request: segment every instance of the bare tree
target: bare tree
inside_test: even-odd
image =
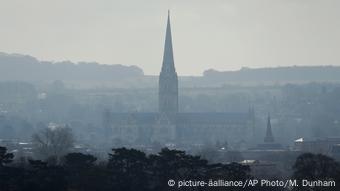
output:
[[[46,128],[44,128],[32,135],[32,142],[34,143],[36,152],[40,157],[44,158],[53,157],[51,156],[56,157],[58,158],[65,154],[73,147],[74,139],[72,132],[72,130],[67,126],[51,125]]]

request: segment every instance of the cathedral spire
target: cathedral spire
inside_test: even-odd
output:
[[[178,112],[178,79],[177,74],[175,68],[173,55],[172,38],[171,34],[170,17],[170,13],[168,10],[168,14],[166,32],[163,58],[162,67],[159,78],[159,112],[164,113],[170,114],[174,114]]]
[[[270,143],[274,142],[274,138],[272,132],[271,124],[270,119],[270,115],[268,114],[267,122],[266,137],[264,138],[264,142],[266,143]]]
[[[166,34],[165,41],[163,58],[162,71],[166,71],[175,72],[174,61],[173,55],[172,38],[171,32],[170,17],[170,11],[168,10],[167,26],[166,30]]]

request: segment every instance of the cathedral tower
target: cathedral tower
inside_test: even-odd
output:
[[[174,64],[173,50],[172,45],[172,40],[170,22],[170,15],[168,11],[167,27],[166,31],[164,51],[163,58],[162,67],[159,78],[159,112],[165,114],[170,115],[178,113],[178,79]]]

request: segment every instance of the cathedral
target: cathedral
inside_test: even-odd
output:
[[[120,113],[108,114],[107,119],[107,124],[105,128],[110,129],[112,136],[108,137],[112,140],[116,139],[127,140],[132,143],[138,143],[157,142],[163,144],[169,143],[188,144],[199,144],[221,142],[225,142],[237,144],[246,143],[251,140],[254,132],[254,113],[251,109],[249,112],[241,113],[208,112],[192,113],[179,111],[178,86],[178,78],[175,67],[173,52],[172,39],[170,21],[170,15],[168,14],[166,30],[164,50],[162,65],[159,77],[158,112],[146,113]]]

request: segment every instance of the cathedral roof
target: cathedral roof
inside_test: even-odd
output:
[[[191,113],[179,113],[177,119],[178,122],[181,123],[229,123],[245,123],[249,116],[247,113],[242,113],[222,112],[193,112]]]
[[[246,122],[249,117],[248,113],[214,112],[187,112],[183,113],[178,113],[176,117],[177,123],[182,124],[193,124],[197,123],[204,124],[225,123],[242,124]],[[125,123],[123,124],[129,123],[150,124],[154,124],[157,119],[159,119],[160,115],[158,112],[139,112],[135,113],[113,113],[111,118],[114,124],[121,123]]]
[[[148,124],[153,124],[157,118],[158,117],[158,113],[152,112],[132,112],[130,113],[112,113],[112,118],[111,118],[114,124],[120,123],[119,124],[133,123]]]

